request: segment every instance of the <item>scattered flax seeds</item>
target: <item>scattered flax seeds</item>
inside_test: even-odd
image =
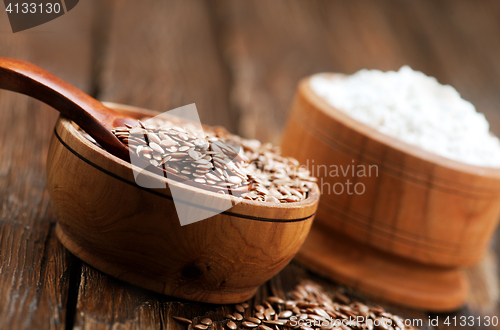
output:
[[[246,329],[273,330],[299,329],[304,330],[348,330],[352,329],[381,330],[407,330],[416,329],[412,324],[413,320],[405,319],[387,312],[380,307],[370,307],[359,302],[351,302],[349,298],[339,293],[335,293],[333,298],[326,294],[319,285],[311,281],[304,281],[289,293],[290,300],[285,300],[278,297],[269,297],[261,304],[250,309],[249,304],[241,304],[235,305],[236,312],[225,316],[226,320],[222,321],[226,329],[233,330],[240,328]],[[204,317],[200,324],[189,325],[188,330],[199,329],[198,325],[205,326],[209,319],[212,326],[212,320]],[[172,317],[182,323],[186,323],[183,318]],[[243,317],[240,313],[253,316]]]

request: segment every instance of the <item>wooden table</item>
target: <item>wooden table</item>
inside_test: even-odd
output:
[[[265,141],[278,142],[296,84],[301,77],[320,71],[352,73],[362,68],[395,69],[407,64],[454,86],[488,118],[495,133],[500,134],[500,2],[460,0],[434,1],[339,1],[261,0],[253,1],[219,0],[206,1],[182,0],[174,1],[86,0],[61,18],[27,31],[12,35],[5,12],[0,13],[0,56],[28,60],[46,68],[100,99],[164,111],[195,102],[204,123],[224,125],[235,133]],[[171,319],[172,315],[191,317],[208,315],[220,320],[232,307],[178,301],[122,283],[81,262],[61,246],[54,233],[54,220],[45,186],[45,169],[47,149],[57,113],[49,107],[24,96],[2,91],[0,99],[0,329],[185,329]],[[449,328],[442,323],[446,316],[479,315],[499,316],[498,245],[494,245],[479,265],[466,270],[473,286],[467,307],[454,313],[437,315],[414,311],[372,300],[348,288],[340,288],[351,296],[381,305],[393,312],[412,318],[440,317],[440,329]],[[293,262],[287,268],[261,288],[255,299],[268,294],[285,294],[301,278],[312,278],[331,290],[338,288],[336,284],[320,278]]]

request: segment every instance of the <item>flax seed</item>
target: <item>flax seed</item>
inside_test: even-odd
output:
[[[168,146],[165,150],[171,153],[177,152],[178,150],[178,148],[174,146],[170,147],[168,149]]]
[[[283,304],[284,302],[284,300],[278,297],[272,296],[268,297],[267,299],[270,303]]]
[[[211,173],[208,173],[206,174],[207,178],[208,178],[215,181],[219,181],[220,179],[220,178]]]
[[[255,317],[247,317],[246,320],[253,323],[257,324],[257,325],[261,323],[261,320]]]
[[[147,134],[147,136],[150,142],[153,142],[158,144],[158,146],[161,142],[160,138],[154,133],[151,132]]]
[[[259,319],[260,320],[261,320],[265,319],[265,317],[263,313],[256,312],[255,315],[255,317]]]
[[[264,320],[263,322],[267,324],[278,325],[285,325],[287,321],[288,320],[282,320],[276,319],[278,320]]]
[[[254,328],[258,326],[257,324],[251,322],[245,321],[243,321],[242,324],[242,326],[249,328]]]
[[[157,152],[161,154],[165,153],[164,152],[163,148],[161,146],[154,142],[150,142],[149,147],[150,145],[150,148]]]
[[[274,309],[271,308],[267,308],[264,312],[265,317],[267,320],[271,320],[271,317],[276,314],[275,313]]]
[[[188,152],[188,154],[192,159],[197,160],[202,156],[197,152],[194,150],[193,149],[189,149]]]
[[[129,131],[130,134],[137,135],[143,135],[148,132],[147,131],[140,127],[132,127]]]
[[[203,165],[208,165],[211,163],[208,160],[204,159],[199,159],[195,161],[195,163]]]
[[[188,324],[192,324],[192,321],[188,319],[181,317],[177,316],[173,316],[172,318],[181,323]]]
[[[281,318],[289,318],[293,315],[292,311],[286,310],[279,313],[278,317]]]
[[[277,198],[273,196],[265,196],[265,200],[266,202],[275,203],[280,203],[280,200]]]

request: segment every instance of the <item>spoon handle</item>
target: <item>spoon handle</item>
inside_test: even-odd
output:
[[[100,102],[68,83],[45,70],[28,62],[6,58],[0,58],[0,88],[28,95],[49,105],[76,123],[91,136],[106,150],[116,156],[125,160],[129,159],[129,152],[127,147],[115,137],[111,130],[117,120],[126,119],[124,115],[106,107]]]

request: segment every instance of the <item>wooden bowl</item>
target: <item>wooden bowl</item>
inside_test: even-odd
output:
[[[197,196],[191,204],[193,212],[202,207],[203,199],[215,203],[231,197],[166,179],[156,174],[146,173],[149,179],[164,183],[165,189],[149,189],[138,186],[134,180],[132,165],[108,153],[90,142],[80,134],[73,123],[64,117],[60,117],[56,125],[48,154],[47,183],[54,212],[57,219],[57,234],[63,245],[79,258],[96,268],[123,281],[157,292],[185,299],[214,303],[235,303],[249,299],[259,286],[276,274],[292,259],[306,238],[313,220],[319,198],[317,186],[313,189],[309,197],[302,202],[285,204],[274,204],[244,200],[227,210],[208,219],[184,226],[180,225],[170,188],[176,187],[176,191],[185,191]],[[138,118],[157,115],[153,112],[114,104],[106,105]]]
[[[282,141],[282,154],[294,157],[315,171],[322,196],[313,230],[320,232],[308,238],[298,258],[329,276],[345,282],[355,283],[359,287],[376,295],[414,307],[441,310],[456,308],[465,301],[467,285],[458,267],[476,263],[483,255],[496,228],[500,213],[500,169],[478,167],[451,160],[420,149],[393,138],[357,121],[333,107],[312,91],[307,77],[299,85]],[[320,245],[318,235],[332,235]],[[347,179],[351,182],[351,194],[347,194]],[[335,177],[333,164],[340,172],[339,177]],[[351,170],[346,171],[347,167],[355,165],[354,176]],[[327,166],[328,174],[324,175],[324,168],[317,165]],[[398,277],[397,286],[389,283]],[[343,79],[342,75],[335,74],[334,79]],[[358,194],[352,190],[358,183]],[[364,258],[368,253],[372,254],[372,258]],[[340,183],[345,188],[341,194]],[[367,173],[371,166],[371,177]]]

